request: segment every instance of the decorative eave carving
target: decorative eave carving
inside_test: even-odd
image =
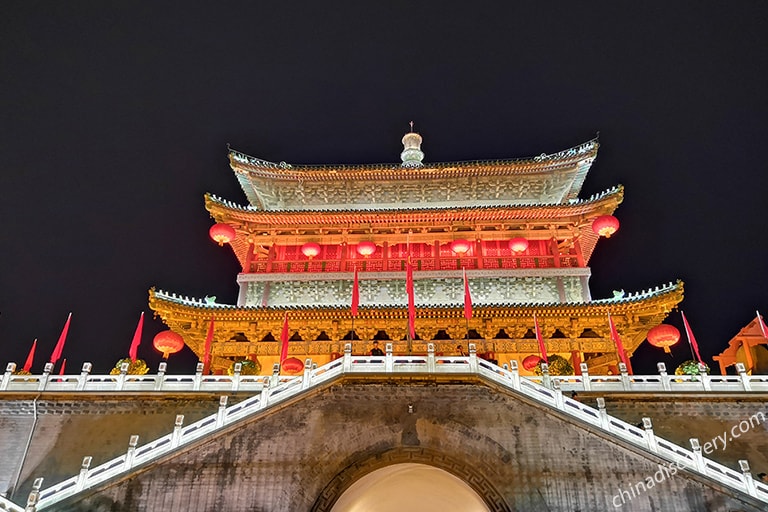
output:
[[[491,346],[498,353],[537,353],[536,340],[522,337],[533,326],[532,319],[535,310],[551,352],[578,350],[589,353],[615,353],[607,322],[607,314],[611,314],[628,352],[632,354],[644,340],[649,330],[660,323],[683,299],[683,283],[679,281],[655,289],[631,294],[621,297],[576,304],[505,304],[474,306],[472,318],[466,326],[463,307],[417,307],[416,330],[425,342],[441,329],[452,335],[453,340],[445,342],[446,346],[462,340],[468,328],[476,331],[486,339],[473,341]],[[339,347],[343,337],[353,328],[349,308],[303,308],[295,309],[235,306],[209,303],[204,300],[184,298],[152,289],[149,293],[149,307],[172,329],[182,335],[190,348],[201,357],[208,325],[212,316],[216,318],[214,353],[219,355],[221,364],[231,360],[226,358],[250,354],[275,355],[280,344],[260,341],[269,333],[277,340],[287,311],[292,336],[298,333],[304,341],[291,343],[292,353],[303,356],[326,355]],[[380,330],[388,331],[393,338],[397,350],[404,350],[406,341],[396,341],[405,334],[407,322],[407,308],[359,308],[354,328],[365,344]],[[236,333],[244,333],[250,342],[227,341]],[[494,339],[500,329],[504,329],[511,339]],[[586,329],[591,329],[598,337],[578,337]],[[565,338],[549,338],[557,330],[565,334]],[[317,336],[324,331],[330,340],[318,341]]]

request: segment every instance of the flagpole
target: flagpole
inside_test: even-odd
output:
[[[410,238],[411,230],[409,230],[407,234],[407,243],[406,266],[406,292],[408,296],[407,331],[407,351],[408,355],[412,355],[412,342],[413,342],[411,334],[411,309],[410,302],[411,292],[409,286],[413,286],[410,247]],[[410,275],[410,281],[408,280]]]

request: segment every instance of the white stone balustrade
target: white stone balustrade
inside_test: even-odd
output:
[[[0,391],[59,392],[88,391],[177,392],[261,392],[270,380],[272,386],[291,378],[274,373],[270,376],[241,375],[236,364],[234,375],[203,375],[201,363],[194,375],[166,375],[167,363],[161,363],[155,375],[130,375],[122,372],[117,375],[91,375],[91,363],[85,363],[79,375],[52,376],[49,371],[39,375],[15,375],[16,363],[8,363],[5,374],[0,377]],[[552,388],[556,385],[564,392],[645,392],[652,393],[675,392],[734,392],[757,391],[768,392],[768,375],[750,375],[745,372],[743,365],[737,364],[738,375],[668,375],[664,363],[658,363],[659,375],[630,375],[623,370],[620,375],[590,375],[586,366],[583,362],[580,368],[582,375],[554,376],[549,373],[548,368],[543,368],[543,376],[518,376]],[[379,371],[402,373],[416,371],[431,373],[467,373],[468,368],[454,363],[472,364],[472,358],[453,356],[435,356],[433,344],[429,344],[427,356],[405,356],[393,355],[391,344],[387,344],[386,356],[370,357],[350,355],[348,372],[375,368]],[[518,367],[518,361],[510,361],[509,366]],[[307,371],[312,365],[306,364]]]
[[[574,423],[589,425],[608,438],[634,446],[638,451],[652,454],[711,480],[736,492],[747,494],[768,504],[768,485],[752,479],[747,461],[740,461],[740,471],[733,470],[702,456],[698,441],[691,440],[691,451],[654,435],[650,418],[643,418],[643,428],[639,428],[607,414],[604,399],[598,397],[596,409],[563,395],[563,391],[579,390],[600,391],[729,391],[768,390],[768,376],[747,376],[741,367],[739,376],[665,376],[627,376],[589,376],[549,377],[550,388],[541,384],[545,379],[520,378],[517,361],[512,361],[508,370],[477,357],[474,344],[469,345],[469,356],[435,356],[433,348],[426,356],[397,356],[392,354],[391,344],[387,344],[385,356],[352,356],[350,345],[345,346],[343,357],[320,367],[308,363],[303,376],[283,377],[275,371],[272,376],[248,377],[237,374],[230,377],[189,376],[176,378],[166,375],[157,390],[157,376],[128,376],[123,380],[110,376],[89,376],[85,369],[80,376],[55,378],[43,382],[43,377],[4,375],[2,390],[37,389],[53,390],[58,384],[71,390],[198,391],[232,390],[253,391],[254,395],[230,407],[223,396],[218,412],[187,426],[182,426],[183,416],[177,416],[173,432],[139,447],[138,436],[131,436],[128,451],[123,455],[93,468],[85,460],[78,475],[45,489],[34,489],[27,510],[55,510],[55,504],[83,490],[91,488],[160,458],[180,448],[280,402],[344,375],[365,374],[460,374],[475,375],[488,380],[512,393],[550,408],[558,414],[567,415]],[[17,512],[23,509],[0,500],[0,507]]]

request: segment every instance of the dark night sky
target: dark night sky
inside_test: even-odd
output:
[[[236,258],[208,240],[209,217],[202,204],[206,190],[242,204],[246,201],[228,166],[226,144],[257,157],[294,163],[366,163],[399,161],[400,138],[414,119],[428,161],[507,158],[550,153],[582,143],[600,132],[601,150],[580,196],[585,197],[619,183],[626,185],[625,200],[617,212],[623,228],[612,238],[599,244],[591,262],[593,298],[608,297],[613,289],[637,291],[677,279],[686,281],[686,297],[682,305],[708,360],[760,309],[768,314],[766,209],[767,169],[763,152],[768,140],[768,2],[666,2],[211,2],[204,7],[156,2],[36,2],[4,1],[0,25],[0,210],[3,220],[0,275],[0,364],[23,361],[34,338],[39,338],[35,372],[47,361],[69,310],[74,314],[64,355],[72,372],[89,360],[101,374],[126,354],[140,311],[147,311],[147,290],[152,286],[192,296],[217,295],[220,303],[236,301]],[[164,326],[150,319],[138,354],[154,368],[159,360],[150,340]],[[673,361],[646,344],[637,354],[636,371],[654,372],[653,360]],[[174,372],[192,372],[194,359],[188,354],[170,360]],[[683,361],[688,350],[677,348],[674,361]],[[681,326],[676,312],[670,322]]]

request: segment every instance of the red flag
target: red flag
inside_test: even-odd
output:
[[[31,372],[31,368],[33,363],[36,346],[37,339],[35,339],[31,348],[29,352],[25,363],[23,367],[23,370],[27,372]]]
[[[410,337],[411,339],[415,339],[415,299],[413,275],[413,266],[411,263],[409,254],[406,265],[406,290],[408,298],[408,325]]]
[[[68,331],[70,324],[72,313],[70,312],[67,319],[53,352],[50,358],[50,362],[54,364],[60,359],[66,339]]]
[[[209,326],[206,337],[204,347],[203,370],[203,374],[207,375],[210,370],[211,348],[214,332],[214,317],[212,316],[210,321]]]
[[[143,326],[144,312],[142,312],[129,349],[129,357],[133,363],[137,358],[137,349],[140,344]]]
[[[59,375],[64,375],[66,364],[66,358],[64,358],[61,365]]]
[[[762,316],[758,313],[760,312],[756,310],[758,322],[763,336],[764,338],[768,339],[768,328],[765,323]]]
[[[682,310],[681,313],[684,323],[685,328],[689,343],[694,353],[696,358],[699,363],[703,364],[703,362],[699,352],[698,345],[694,336],[687,320]]]
[[[463,269],[464,295],[464,315],[467,321],[472,318],[472,303],[469,285],[466,273],[466,269]]]
[[[354,272],[354,277],[352,293],[351,308],[351,314],[354,318],[357,316],[359,301],[359,293],[358,270],[356,266]]]
[[[281,338],[280,365],[286,359],[288,354],[289,340],[288,312],[286,312],[282,329]]]
[[[538,342],[541,355],[544,362],[548,364],[548,358],[544,341],[543,340],[535,312],[534,313],[534,317],[535,331],[536,337]]]
[[[616,346],[620,361],[626,365],[628,370],[630,367],[622,341],[617,331],[614,323],[610,314],[610,312],[608,315],[611,337],[614,342]]]

